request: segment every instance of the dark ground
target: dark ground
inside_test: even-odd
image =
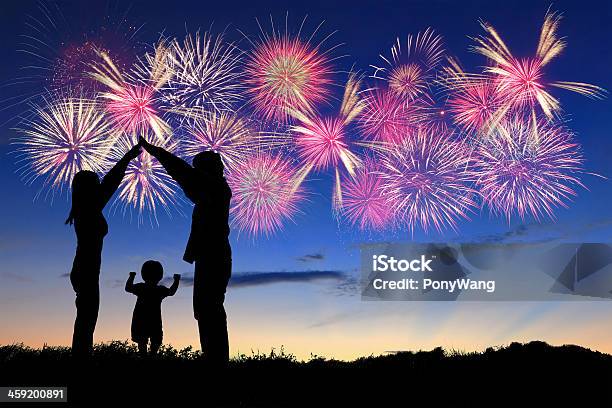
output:
[[[232,360],[229,367],[223,370],[214,370],[201,361],[197,352],[164,348],[157,358],[143,359],[138,357],[135,348],[120,341],[97,345],[91,360],[85,363],[71,361],[70,349],[56,347],[33,349],[18,345],[0,346],[0,386],[68,386],[69,406],[192,406],[284,407],[301,406],[412,406],[417,399],[425,399],[431,406],[464,406],[483,398],[490,393],[496,395],[493,406],[499,406],[505,400],[520,400],[531,389],[539,389],[544,397],[592,395],[594,390],[604,391],[608,396],[610,387],[596,388],[594,384],[612,379],[612,356],[573,345],[551,346],[543,342],[534,341],[526,344],[513,343],[506,347],[491,348],[481,353],[446,352],[440,348],[429,351],[403,352],[381,356],[363,357],[350,362],[329,360],[315,356],[308,361],[300,361],[281,350],[266,354],[243,355]],[[593,384],[593,390],[577,387],[578,382]],[[68,404],[56,403],[60,407]],[[27,404],[14,404],[21,407]]]

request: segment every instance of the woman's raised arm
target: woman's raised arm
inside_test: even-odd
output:
[[[125,174],[125,172],[130,161],[135,158],[140,154],[140,144],[137,144],[129,150],[115,165],[104,177],[101,182],[101,193],[100,204],[103,209],[118,188]]]

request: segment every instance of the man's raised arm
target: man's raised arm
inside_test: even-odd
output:
[[[162,165],[168,173],[179,185],[183,190],[185,194],[191,201],[195,201],[195,198],[197,191],[194,187],[194,169],[185,161],[162,148],[151,144],[141,137],[139,141],[140,145],[150,154],[156,158]]]

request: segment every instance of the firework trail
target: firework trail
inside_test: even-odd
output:
[[[142,222],[144,210],[148,212],[152,221],[157,219],[157,210],[160,206],[170,215],[170,208],[176,207],[179,203],[177,196],[177,186],[175,182],[167,173],[161,164],[151,155],[142,149],[140,155],[129,163],[124,177],[119,187],[119,194],[113,205],[114,207],[121,206],[124,214],[131,208],[137,210],[139,222]],[[140,135],[148,141],[157,145],[172,153],[177,151],[177,143],[168,139],[160,143],[158,137],[150,133],[140,134],[132,134],[124,134],[119,137],[111,150],[109,155],[110,163],[114,164],[122,158],[124,154],[136,144]]]
[[[79,170],[89,170],[99,173],[108,166],[107,156],[114,140],[111,127],[105,122],[103,116],[94,102],[81,98],[64,97],[56,100],[45,100],[45,105],[33,106],[34,118],[27,121],[24,127],[18,130],[21,136],[16,139],[17,151],[22,161],[26,163],[22,168],[26,182],[30,183],[39,177],[44,176],[43,187],[62,190],[69,187],[73,177]]]
[[[476,206],[475,195],[471,187],[474,177],[467,147],[462,141],[454,140],[443,130],[428,127],[419,129],[411,138],[407,138],[388,152],[382,154],[381,160],[383,185],[382,190],[391,203],[394,213],[394,217],[398,224],[407,226],[411,233],[419,225],[426,233],[432,226],[439,232],[448,227],[456,231],[458,219],[468,219],[468,214]]]
[[[553,208],[558,207],[567,207],[566,202],[576,194],[572,186],[583,186],[578,176],[582,171],[583,158],[571,132],[562,126],[547,123],[543,120],[516,117],[509,120],[505,120],[496,127],[491,137],[481,143],[476,153],[478,174],[476,182],[484,203],[488,206],[493,214],[506,216],[508,223],[515,212],[523,219],[529,213],[537,220],[544,216],[554,219]]]
[[[246,63],[246,75],[247,93],[255,112],[265,120],[274,120],[286,124],[291,120],[290,110],[294,110],[307,113],[312,113],[316,105],[326,101],[331,94],[329,87],[332,83],[332,76],[333,72],[329,55],[331,50],[321,51],[322,42],[317,45],[311,45],[310,41],[318,29],[313,34],[306,42],[300,38],[300,32],[295,36],[290,36],[286,29],[284,35],[273,29],[272,35],[266,34],[261,28],[262,36],[259,41],[254,44],[254,49],[250,54]]]
[[[550,86],[568,90],[594,98],[600,97],[605,90],[597,86],[585,83],[561,81],[546,83],[543,78],[544,74],[543,69],[547,64],[561,53],[567,44],[562,39],[558,38],[556,32],[562,16],[555,13],[547,13],[543,24],[535,57],[519,59],[514,56],[493,27],[486,23],[480,23],[489,36],[482,36],[475,38],[476,45],[472,47],[473,51],[482,55],[493,61],[494,65],[487,67],[485,71],[496,82],[497,90],[506,102],[500,109],[503,114],[508,111],[514,109],[519,111],[525,108],[532,108],[539,105],[545,115],[550,118],[560,110],[560,102],[545,89]]]
[[[182,43],[176,40],[172,41],[169,65],[174,73],[162,89],[164,103],[180,114],[181,110],[198,108],[204,111],[220,113],[226,111],[235,111],[237,103],[241,101],[243,88],[240,58],[243,54],[232,44],[224,43],[222,36],[214,37],[208,33],[201,35],[197,31],[194,35],[187,35]]]
[[[292,221],[298,210],[298,203],[306,197],[303,188],[295,183],[297,172],[290,161],[279,155],[274,155],[270,153],[257,153],[241,163],[229,173],[227,180],[232,190],[232,204],[231,211],[233,224],[237,226],[240,232],[246,231],[248,235],[255,236],[263,234],[267,236],[280,230],[286,221]]]
[[[342,183],[342,203],[341,214],[354,226],[358,226],[360,230],[376,230],[380,231],[390,226],[393,218],[393,213],[390,202],[383,191],[383,179],[381,170],[373,158],[364,159],[364,165],[358,169],[353,177],[347,177]]]
[[[441,36],[435,34],[433,29],[429,28],[423,32],[408,36],[406,45],[402,50],[402,45],[398,37],[391,49],[391,58],[380,55],[387,67],[372,66],[375,70],[373,78],[381,79],[386,81],[390,90],[403,99],[410,101],[425,95],[429,89],[433,71],[441,61],[444,54],[444,50]]]
[[[360,83],[352,73],[347,82],[339,115],[331,117],[312,116],[296,111],[291,111],[292,115],[300,122],[291,128],[295,135],[295,143],[299,159],[305,163],[301,171],[300,183],[312,170],[326,170],[334,167],[336,180],[334,188],[334,208],[338,209],[341,205],[342,197],[341,180],[338,166],[341,162],[348,173],[353,177],[356,168],[362,164],[360,158],[350,150],[346,126],[357,117],[363,108],[363,104],[358,95]]]
[[[170,49],[162,42],[156,47],[154,54],[146,54],[144,59],[134,68],[132,77],[123,75],[105,52],[99,52],[104,63],[92,65],[91,77],[107,87],[107,91],[100,93],[100,97],[106,101],[105,107],[113,126],[118,133],[146,133],[151,129],[159,141],[164,141],[166,135],[171,133],[170,127],[160,116],[156,93],[168,80],[172,73],[167,63]]]

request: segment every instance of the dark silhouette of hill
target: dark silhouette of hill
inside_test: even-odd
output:
[[[425,393],[431,401],[457,401],[489,391],[493,387],[512,391],[503,398],[511,398],[526,387],[551,382],[570,386],[567,390],[570,395],[576,381],[592,375],[604,380],[612,379],[612,356],[575,345],[551,346],[544,342],[516,343],[479,352],[444,351],[441,347],[430,351],[400,352],[378,356],[363,357],[347,362],[312,356],[308,361],[300,361],[282,349],[268,354],[255,353],[234,358],[226,369],[210,368],[191,347],[181,350],[163,345],[157,357],[145,359],[139,357],[136,347],[125,342],[114,342],[96,345],[90,362],[72,361],[68,347],[48,347],[33,349],[20,344],[0,346],[0,385],[67,386],[70,406],[87,406],[92,403],[114,406],[169,403],[173,406],[225,406],[254,407],[285,406],[341,406],[370,404],[387,406],[412,401],[420,393]],[[543,391],[550,393],[559,393],[559,384],[556,389]]]

